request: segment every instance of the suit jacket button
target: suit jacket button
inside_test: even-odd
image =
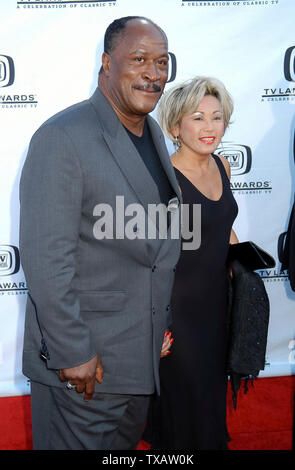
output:
[[[152,268],[152,272],[154,272],[156,270],[157,266],[155,264]]]

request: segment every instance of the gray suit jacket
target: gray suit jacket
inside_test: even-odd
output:
[[[76,366],[89,360],[97,353],[101,356],[104,369],[103,384],[96,384],[96,391],[115,393],[147,394],[159,389],[158,367],[164,332],[170,321],[170,298],[174,277],[174,271],[180,252],[180,239],[155,239],[96,239],[92,228],[97,220],[94,209],[97,204],[106,203],[116,209],[116,195],[124,196],[125,206],[134,203],[140,204],[147,210],[148,205],[161,203],[158,188],[112,108],[98,88],[91,98],[68,108],[46,121],[33,136],[22,172],[20,187],[20,253],[29,291],[26,314],[23,356],[23,373],[33,380],[53,386],[65,386],[59,381],[58,369]],[[161,131],[155,121],[148,115],[148,123],[164,169],[177,196],[181,199],[178,186]],[[43,344],[43,361],[40,356],[41,339]]]

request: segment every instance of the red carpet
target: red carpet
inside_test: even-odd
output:
[[[254,382],[254,387],[249,386],[249,390],[246,395],[240,390],[238,398],[237,410],[234,410],[230,401],[230,393],[228,396],[228,427],[231,438],[230,448],[233,450],[291,450],[293,441],[294,411],[295,376],[289,377],[282,377],[259,379]]]
[[[235,450],[292,450],[294,410],[295,376],[288,377],[262,378],[254,381],[254,387],[249,386],[249,392],[245,395],[241,389],[239,393],[237,410],[235,411],[232,406],[230,386],[228,396],[228,427],[231,438],[230,449]],[[30,407],[30,396],[14,397],[0,398],[0,450],[27,450],[32,449],[32,441]],[[141,441],[137,449],[148,449],[149,445]]]

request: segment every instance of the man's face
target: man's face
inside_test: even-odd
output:
[[[165,84],[167,80],[168,68],[168,57],[167,44],[166,40],[160,31],[153,25],[143,20],[130,20],[126,25],[124,32],[118,37],[114,50],[109,54],[103,54],[103,62],[104,68],[107,78],[107,93],[115,108],[126,116],[144,115],[152,111],[155,107],[164,89]]]

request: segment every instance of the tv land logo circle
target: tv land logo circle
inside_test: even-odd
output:
[[[8,56],[4,55],[0,55],[0,87],[6,87],[11,85],[14,83],[15,73],[14,63],[12,58]]]
[[[177,62],[176,57],[172,52],[168,52],[169,59],[168,66],[169,67],[168,72],[168,78],[167,83],[170,83],[174,81],[176,77],[177,71]]]
[[[217,152],[226,158],[230,164],[231,170],[231,175],[233,176],[245,174],[249,172],[251,168],[252,164],[252,153],[250,147],[244,145],[236,144],[228,142],[224,142],[217,150]]]
[[[19,251],[17,247],[12,245],[1,245],[0,248],[0,276],[8,276],[16,274],[19,271],[20,267],[20,258]]]
[[[295,82],[295,46],[292,46],[287,49],[285,53],[284,62],[284,75],[286,80]]]

